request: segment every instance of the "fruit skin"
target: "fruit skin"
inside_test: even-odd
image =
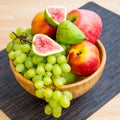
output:
[[[83,33],[84,32],[82,32],[70,21],[66,20],[62,22],[61,22],[58,27],[56,34],[56,41],[63,44],[67,44],[69,45],[72,44],[70,45],[79,43],[87,38],[85,36]]]
[[[70,64],[72,71],[73,72],[78,75],[80,75],[84,76],[89,75],[96,71],[100,64],[100,58],[98,49],[93,43],[86,41],[84,41],[80,43],[72,46],[69,51],[68,56],[67,54],[68,63]]]
[[[65,20],[66,20],[66,10],[67,12],[66,7],[62,6],[49,6],[45,9],[44,14],[45,18],[49,24],[51,24],[53,26],[57,27],[59,24],[61,22]]]
[[[34,34],[39,34],[37,33],[45,34],[51,37],[55,37],[57,28],[52,26],[53,25],[51,25],[45,20],[44,13],[42,10],[41,12],[37,13],[34,17],[31,23],[31,27]]]
[[[93,11],[85,9],[75,9],[71,11],[67,14],[67,19],[71,21],[84,33],[87,38],[87,41],[94,43],[95,43],[98,38],[100,37],[102,30],[102,21],[99,15]]]

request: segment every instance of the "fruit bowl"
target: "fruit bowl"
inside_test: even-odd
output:
[[[97,47],[100,53],[100,57],[101,63],[98,69],[92,74],[86,77],[83,77],[79,76],[76,78],[76,82],[75,82],[71,84],[65,85],[59,89],[62,91],[67,90],[68,90],[72,92],[73,96],[73,98],[76,98],[82,95],[91,89],[97,82],[101,76],[104,70],[105,65],[106,61],[106,52],[103,45],[100,40],[97,40],[96,44],[95,44]],[[21,73],[16,72],[14,64],[12,60],[8,61],[10,62],[10,66],[13,73],[17,81],[26,91],[35,96],[35,89],[34,85],[32,81],[27,79],[20,74]],[[55,89],[54,85],[53,87],[52,85],[51,88]]]

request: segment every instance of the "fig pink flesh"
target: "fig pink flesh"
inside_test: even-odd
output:
[[[53,20],[54,20],[59,23],[62,22],[65,17],[64,14],[65,16],[64,12],[65,14],[65,10],[62,8],[48,8],[48,10]]]
[[[36,39],[33,44],[34,44],[35,48],[35,50],[39,53],[43,54],[48,52],[52,52],[58,50],[56,51],[60,50],[60,47],[57,45],[52,42],[54,41],[51,41],[45,37],[41,36],[36,36],[36,38],[34,39]]]

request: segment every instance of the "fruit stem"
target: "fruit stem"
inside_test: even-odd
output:
[[[14,32],[12,32],[16,37],[16,38],[20,39],[21,44],[22,43],[27,42],[31,44],[33,43],[27,39],[26,36],[23,35],[19,36]]]
[[[82,54],[82,51],[80,51],[76,54],[78,55]]]

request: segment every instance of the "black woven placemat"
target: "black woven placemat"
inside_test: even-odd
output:
[[[98,83],[88,92],[82,96],[72,101],[70,108],[66,109],[63,110],[63,113],[59,120],[84,120],[86,119],[97,110],[101,107],[118,93],[120,92],[120,16],[107,10],[102,7],[97,5],[97,4],[90,2],[82,7],[82,8],[86,8],[92,10],[96,12],[101,16],[103,23],[103,30],[102,35],[100,39],[102,42],[106,50],[107,56],[107,61],[105,69],[103,74]],[[13,120],[53,120],[55,119],[51,116],[46,116],[43,111],[44,107],[46,103],[42,100],[36,98],[29,94],[25,91],[21,87],[16,81],[11,71],[9,66],[7,54],[5,50],[4,50],[0,52],[0,109],[1,109]]]

